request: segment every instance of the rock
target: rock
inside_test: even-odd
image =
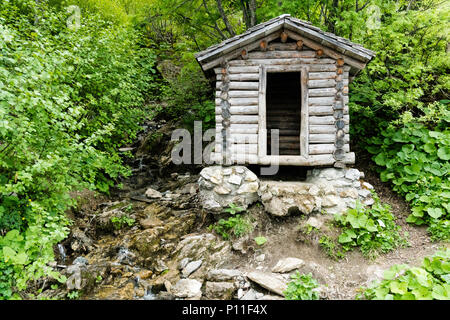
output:
[[[162,197],[162,194],[158,191],[154,189],[150,188],[148,188],[145,193],[146,198],[157,199]]]
[[[259,255],[254,259],[258,262],[263,262],[265,259],[265,254],[260,254],[262,255]]]
[[[375,201],[374,200],[373,198],[368,198],[364,200],[363,201],[362,203],[367,206],[369,206],[373,205]]]
[[[140,224],[142,228],[147,229],[162,225],[163,223],[161,220],[156,217],[150,217],[139,221],[139,225]]]
[[[255,271],[247,274],[247,278],[256,283],[262,287],[268,290],[281,296],[285,296],[283,292],[287,289],[287,285],[284,279],[279,277],[275,274],[262,272],[258,271]]]
[[[305,224],[315,228],[318,229],[319,229],[323,226],[323,222],[315,217],[309,217]]]
[[[202,284],[200,281],[192,279],[180,279],[171,289],[171,293],[175,296],[181,298],[191,298],[201,296],[201,290]]]
[[[370,196],[371,196],[371,191],[368,189],[362,189],[358,191],[359,195],[360,196],[364,198],[366,198]]]
[[[213,269],[209,271],[207,275],[207,279],[211,281],[227,281],[232,280],[238,277],[242,276],[242,274],[239,270],[229,269]]]
[[[187,277],[198,269],[202,265],[203,261],[201,260],[197,260],[195,261],[189,262],[184,269],[183,268],[182,275],[185,277]]]
[[[240,289],[238,289],[237,293],[237,297],[239,300],[242,299],[243,295],[244,297],[244,291],[241,287]]]
[[[367,182],[363,182],[362,185],[362,187],[370,190],[373,190],[374,188],[371,184]]]
[[[241,300],[256,300],[256,294],[259,292],[257,292],[253,289],[248,290],[242,297]]]
[[[356,189],[352,188],[347,188],[349,189],[344,189],[340,194],[341,197],[344,198],[350,198],[357,199],[358,197],[358,191]]]
[[[143,270],[139,271],[136,275],[138,277],[143,280],[149,279],[153,274],[154,273],[150,270]]]
[[[324,197],[322,203],[322,207],[327,208],[337,206],[339,203],[339,197],[333,195],[329,195]]]
[[[72,264],[74,265],[85,266],[89,264],[88,260],[85,258],[81,256],[78,256],[80,257],[75,258]]]
[[[205,287],[205,294],[207,298],[216,299],[226,300],[230,300],[233,296],[234,293],[236,289],[233,283],[227,282],[213,282],[207,281]]]
[[[190,258],[185,258],[181,260],[179,264],[179,269],[181,270],[185,268],[186,266],[191,260]]]
[[[257,192],[259,185],[256,175],[244,166],[233,166],[229,167],[215,166],[205,167],[201,172],[198,180],[199,192],[198,197],[203,208],[214,213],[222,213],[224,208],[228,207],[232,203],[245,209],[251,204],[259,200]]]
[[[228,179],[228,182],[232,184],[239,185],[240,185],[242,181],[242,177],[239,176],[235,174],[231,175]]]
[[[275,216],[286,216],[292,213],[299,212],[305,214],[309,214],[313,211],[319,211],[321,205],[319,196],[314,196],[310,194],[310,189],[315,186],[309,183],[301,182],[291,182],[283,181],[285,182],[273,181],[260,182],[260,186],[258,193],[266,211]]]
[[[296,258],[290,257],[279,260],[278,263],[272,268],[272,272],[277,273],[285,273],[297,269],[301,267],[305,264],[303,260]]]
[[[360,178],[360,174],[361,175],[359,170],[351,168],[352,169],[348,169],[345,174],[345,178],[346,178],[353,181],[354,180],[358,180]]]
[[[168,269],[167,265],[162,260],[158,260],[156,264],[155,271],[160,272],[162,272]]]

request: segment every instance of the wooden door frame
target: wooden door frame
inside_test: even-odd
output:
[[[301,162],[306,161],[309,157],[309,122],[308,99],[308,83],[309,67],[300,65],[297,67],[292,65],[287,68],[284,66],[269,66],[261,65],[259,68],[259,93],[258,110],[259,114],[258,123],[258,157],[261,162],[276,162],[277,159],[291,162]],[[267,72],[276,72],[280,73],[285,72],[300,72],[301,107],[300,134],[300,156],[267,155],[267,129],[266,106],[267,78]]]

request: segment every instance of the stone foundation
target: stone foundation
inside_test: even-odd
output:
[[[284,216],[297,212],[308,214],[315,212],[329,213],[331,214],[344,212],[349,208],[354,208],[357,200],[366,205],[372,205],[373,201],[370,190],[374,188],[366,182],[361,181],[365,174],[356,169],[343,169],[335,168],[315,169],[308,171],[306,181],[277,181],[265,180],[259,181],[255,174],[243,166],[224,167],[215,166],[203,169],[199,180],[200,200],[204,208],[216,212],[220,212],[232,203],[245,208],[253,202],[260,200],[264,206],[266,211],[275,216]]]
[[[220,213],[223,209],[227,207],[232,203],[238,206],[246,209],[248,205],[259,200],[257,192],[259,187],[259,178],[251,171],[243,166],[234,166],[228,167],[216,166],[212,166],[203,169],[200,174],[199,183],[199,197],[203,207],[215,213]]]

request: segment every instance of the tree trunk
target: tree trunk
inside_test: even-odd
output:
[[[224,23],[228,32],[229,32],[231,36],[235,36],[236,34],[233,29],[224,11],[223,6],[221,0],[216,0],[219,12]]]

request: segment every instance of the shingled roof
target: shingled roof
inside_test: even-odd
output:
[[[302,36],[336,52],[361,62],[362,66],[366,64],[375,56],[375,52],[369,50],[358,44],[331,33],[322,31],[320,28],[314,26],[309,22],[294,18],[288,14],[284,14],[263,23],[257,25],[249,29],[244,33],[237,35],[196,54],[196,59],[202,67],[204,71],[208,70],[220,64],[220,60],[216,63],[213,61],[221,56],[243,48],[247,45],[283,29],[292,31]],[[357,67],[357,69],[362,69],[362,67]]]

